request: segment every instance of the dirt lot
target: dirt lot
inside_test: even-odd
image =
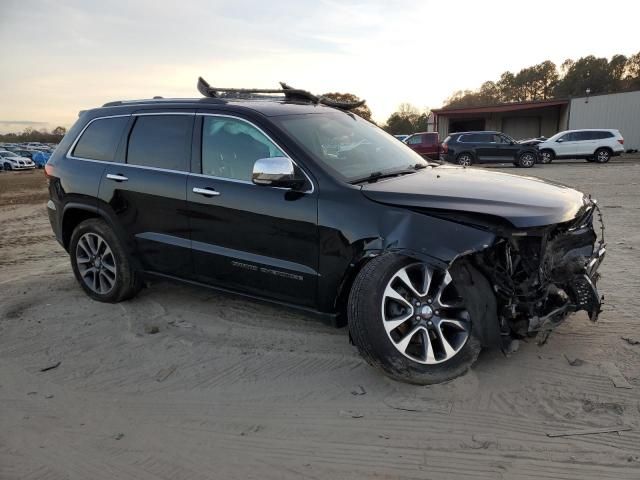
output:
[[[541,347],[528,342],[507,359],[499,352],[484,351],[472,372],[448,384],[421,388],[391,381],[365,364],[348,342],[346,331],[333,329],[296,312],[188,286],[157,282],[134,300],[114,306],[91,302],[75,283],[66,255],[53,238],[45,212],[45,182],[41,171],[0,173],[0,479],[13,479],[209,479],[386,478],[563,479],[640,478],[640,351],[638,321],[640,314],[640,162],[614,162],[604,166],[582,163],[542,165],[525,173],[577,186],[598,198],[606,216],[609,252],[602,269],[601,289],[608,301],[598,324],[591,324],[583,314],[574,315]],[[620,432],[552,437],[546,434],[604,427],[621,428]]]

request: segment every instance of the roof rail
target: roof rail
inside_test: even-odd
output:
[[[294,88],[283,82],[280,82],[282,89],[256,89],[211,87],[202,77],[198,77],[197,89],[203,96],[211,98],[221,98],[220,93],[226,93],[251,96],[257,94],[283,94],[286,100],[307,102],[317,104],[323,104],[332,107],[344,110],[351,110],[363,105],[365,100],[351,103],[347,102],[339,102],[323,96],[319,97],[305,90],[298,89]]]

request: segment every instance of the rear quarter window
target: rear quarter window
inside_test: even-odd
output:
[[[99,119],[95,120],[89,124],[82,134],[71,154],[75,157],[95,160],[108,161],[114,161],[117,148],[129,118],[128,116]]]

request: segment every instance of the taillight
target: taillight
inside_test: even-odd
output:
[[[622,138],[618,139],[618,143],[622,144],[623,146],[624,142],[624,140],[625,139]]]
[[[441,143],[442,152],[446,154],[447,152],[448,154],[448,145],[447,143],[443,143],[442,145]]]

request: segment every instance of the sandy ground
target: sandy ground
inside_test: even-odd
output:
[[[92,302],[75,283],[66,253],[54,241],[45,212],[45,182],[41,171],[0,173],[0,479],[140,479],[310,479],[393,478],[446,479],[451,478],[640,479],[640,351],[638,321],[640,310],[640,163],[616,162],[603,166],[581,163],[539,166],[525,173],[577,186],[598,198],[606,216],[609,252],[602,269],[601,289],[608,301],[598,324],[591,324],[583,314],[574,315],[541,347],[529,342],[508,358],[497,352],[484,352],[470,373],[448,384],[421,388],[391,381],[364,363],[347,340],[346,329],[334,329],[289,310],[189,286],[158,282],[132,301],[113,306]],[[620,432],[552,437],[546,434],[603,427],[621,428]]]

